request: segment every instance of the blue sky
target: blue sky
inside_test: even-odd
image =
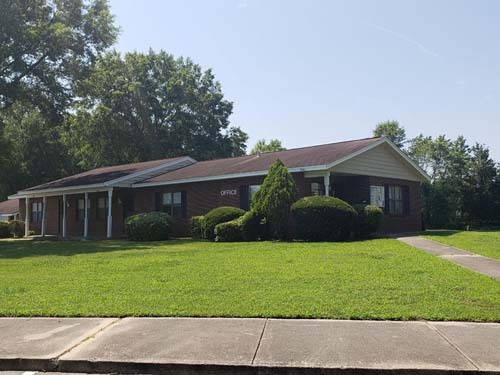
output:
[[[500,1],[383,1],[290,1],[228,0],[193,1],[137,0],[111,0],[111,9],[122,30],[116,49],[123,52],[130,51],[164,50],[174,55],[190,57],[204,68],[212,68],[227,98],[235,103],[231,123],[240,126],[250,135],[250,147],[260,138],[278,138],[289,148],[370,136],[375,123],[389,119],[398,120],[407,130],[408,136],[445,134],[453,138],[462,133],[471,142],[487,143],[495,160],[500,161],[500,43]]]

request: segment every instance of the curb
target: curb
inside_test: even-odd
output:
[[[40,359],[16,358],[18,359],[0,359],[0,371],[34,371],[102,374],[106,373],[133,374],[150,374],[159,375],[163,374],[176,375],[500,375],[500,371],[441,369],[423,369],[393,368],[389,369],[363,368],[341,368],[307,367],[265,366],[243,365],[162,363],[131,362],[95,361]]]

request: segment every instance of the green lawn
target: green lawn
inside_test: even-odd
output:
[[[133,243],[124,241],[50,242],[16,241],[0,241],[0,316],[215,316],[380,319],[412,319],[500,321],[500,282],[473,272],[394,240],[379,239],[347,243],[214,243],[186,240],[157,243]]]
[[[429,231],[424,237],[455,247],[492,258],[500,260],[500,231]]]

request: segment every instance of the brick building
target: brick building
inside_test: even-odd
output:
[[[199,162],[189,157],[182,157],[139,163],[100,168],[23,190],[8,198],[19,201],[21,219],[26,221],[26,234],[30,229],[41,235],[56,235],[62,237],[119,237],[125,234],[125,218],[136,213],[162,210],[169,213],[174,219],[174,236],[188,236],[191,217],[201,215],[218,206],[234,206],[248,209],[253,195],[265,177],[270,166],[278,158],[283,161],[295,179],[299,197],[311,195],[333,195],[352,203],[371,203],[382,207],[385,211],[382,232],[417,231],[421,229],[422,200],[421,195],[421,184],[430,178],[422,170],[391,142],[385,138],[371,138],[299,148],[290,150]]]

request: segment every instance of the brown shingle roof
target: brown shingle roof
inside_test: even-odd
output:
[[[363,139],[319,145],[293,149],[276,152],[263,153],[259,155],[254,155],[198,162],[189,166],[154,177],[144,181],[145,183],[152,182],[162,182],[205,177],[226,175],[240,173],[245,173],[267,171],[274,161],[279,158],[288,168],[292,168],[323,165],[332,163],[340,159],[364,148],[371,144],[380,140],[380,138]]]
[[[85,172],[64,178],[26,189],[23,191],[28,191],[49,189],[70,187],[86,185],[100,184],[122,177],[167,163],[177,160],[182,159],[181,157],[175,158],[165,159],[143,162],[105,167],[95,169]]]
[[[18,198],[13,200],[8,200],[1,202],[0,203],[0,215],[6,215],[15,214],[19,212],[19,202]]]

